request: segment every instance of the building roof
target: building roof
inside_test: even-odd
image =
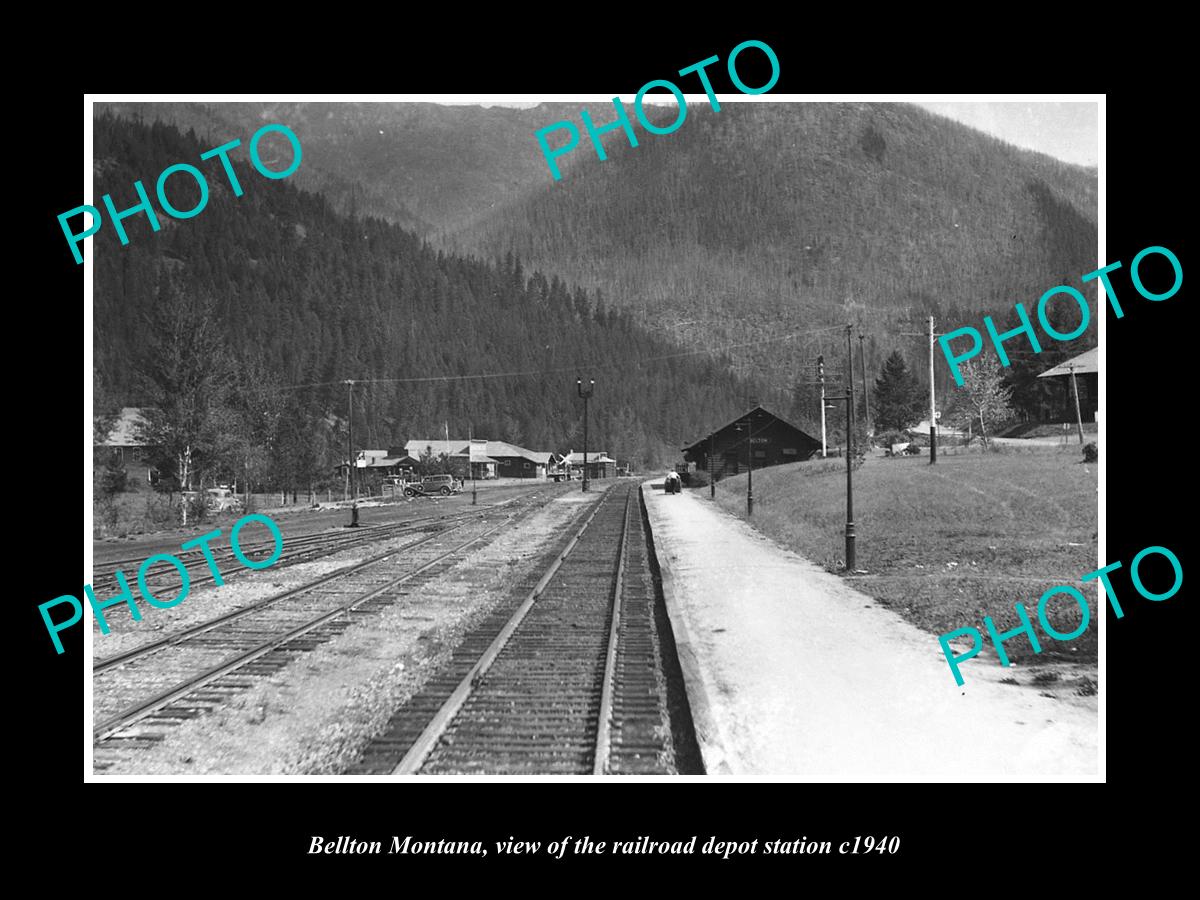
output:
[[[692,443],[680,448],[686,452],[698,447],[708,441],[710,437],[736,425],[742,420],[759,412],[774,419],[813,441],[817,440],[801,429],[761,405],[758,405],[715,429]]]
[[[541,464],[548,464],[550,454],[533,451],[513,444],[501,441],[486,441],[486,452],[489,457],[520,457]]]
[[[405,452],[418,459],[430,448],[434,457],[444,454],[453,457],[464,457],[468,455],[469,442],[465,440],[408,440],[404,446]]]
[[[1075,374],[1095,374],[1099,372],[1098,355],[1098,348],[1093,348],[1054,367],[1038,375],[1039,378],[1063,376],[1069,376],[1073,366]]]
[[[608,457],[606,451],[591,451],[589,450],[587,454],[587,460],[589,464],[594,463],[615,463],[617,460]],[[570,452],[563,457],[564,461],[569,464],[582,464],[584,457],[583,452]]]
[[[105,440],[101,442],[98,446],[119,447],[139,447],[146,446],[146,442],[138,438],[139,428],[148,424],[143,414],[142,408],[127,407],[122,409]]]
[[[368,459],[367,468],[379,467],[380,468],[388,468],[400,465],[412,465],[419,461],[410,456],[405,455],[403,456],[373,457]]]
[[[494,463],[498,461],[495,457],[519,457],[544,465],[548,463],[552,454],[534,451],[507,442],[478,439],[468,440],[410,440],[404,446],[405,452],[418,459],[427,449],[431,447],[434,457],[443,454],[457,458],[468,457],[471,463]]]

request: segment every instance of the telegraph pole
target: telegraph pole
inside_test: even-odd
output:
[[[1084,435],[1082,427],[1082,423],[1080,403],[1075,372],[1075,366],[1072,364],[1068,366],[1070,374],[1075,407],[1077,418],[1077,423],[1079,439],[1081,446],[1084,442]]]
[[[936,424],[937,420],[935,391],[934,368],[935,336],[938,336],[934,329],[934,319],[932,315],[928,319],[928,329],[927,333],[929,350],[930,414],[930,465],[935,464],[937,460],[937,441]],[[903,332],[903,336],[926,336],[919,333],[913,333]]]
[[[582,378],[577,378],[577,387],[579,395],[584,401],[584,451],[582,492],[587,492],[589,488],[588,461],[588,402],[594,390],[594,380],[589,380],[589,388],[584,390]]]
[[[860,345],[860,355],[861,371],[864,389],[865,414],[868,431],[871,431],[871,421],[869,395],[869,387],[865,362],[864,336],[860,331],[858,338]]]
[[[934,320],[932,314],[929,318],[929,328],[928,332],[929,346],[930,409],[930,465],[936,464],[937,459],[936,407],[935,392],[934,367],[934,351],[935,343]]]
[[[347,490],[348,495],[353,488],[353,499],[357,501],[357,486],[354,469],[352,420],[353,416],[353,389],[355,382],[351,380],[345,380],[349,390],[348,401],[348,442],[347,451],[348,457]]]
[[[473,423],[469,423],[468,461],[468,467],[470,472],[472,484],[472,505],[477,505],[477,494],[475,474],[474,463],[472,459],[473,443]]]
[[[826,406],[825,383],[823,360],[823,355],[818,355],[818,376],[820,384],[821,426],[822,459],[827,457],[826,418]]]
[[[856,540],[853,508],[852,459],[854,451],[854,392],[852,356],[852,329],[849,323],[846,327],[848,392],[847,397],[847,449],[846,460],[847,494],[845,543],[846,571],[853,572],[856,568]]]

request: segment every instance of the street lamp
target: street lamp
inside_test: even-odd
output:
[[[747,434],[748,462],[747,499],[747,517],[751,516],[753,512],[753,502],[752,483],[753,461],[752,426],[752,421],[749,417],[738,424],[737,430],[742,431],[744,427]]]
[[[587,441],[588,435],[588,402],[594,390],[594,380],[589,380],[589,386],[585,391],[582,378],[577,378],[577,387],[579,396],[584,400],[584,428],[583,435],[584,441],[583,478],[582,491],[586,493],[589,489]]]

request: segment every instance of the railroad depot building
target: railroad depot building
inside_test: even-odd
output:
[[[759,405],[748,412],[683,448],[685,461],[694,465],[697,470],[711,471],[714,479],[746,472],[752,459],[754,469],[809,459],[820,449],[820,442],[790,423]]]
[[[452,470],[457,474],[482,480],[494,478],[546,478],[550,468],[552,453],[532,451],[507,442],[478,439],[466,440],[409,440],[402,450],[409,456],[419,459],[429,452],[434,458],[444,454],[449,460]]]

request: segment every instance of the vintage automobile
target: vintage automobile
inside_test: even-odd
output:
[[[209,512],[218,513],[227,511],[240,513],[243,509],[243,501],[231,489],[224,487],[215,487],[205,490],[202,495],[200,491],[187,491],[181,492],[182,499],[189,503],[196,503],[203,495],[205,506]]]
[[[453,475],[447,474],[425,476],[418,482],[406,484],[404,488],[405,496],[411,497],[418,496],[428,496],[436,494],[447,496],[461,491],[461,483]]]

